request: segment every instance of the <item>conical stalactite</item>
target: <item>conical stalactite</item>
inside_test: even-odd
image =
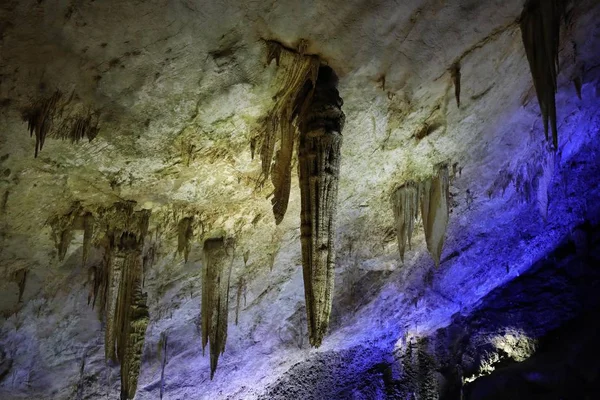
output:
[[[434,260],[436,267],[439,266],[441,254],[445,238],[446,230],[449,218],[449,175],[447,166],[442,166],[438,168],[437,172],[431,179],[426,181],[421,184],[420,197],[421,212],[427,247]]]
[[[224,352],[227,336],[229,290],[232,262],[232,258],[228,256],[224,238],[213,238],[205,240],[203,247],[204,257],[204,262],[202,286],[201,320],[202,334],[202,344],[203,354],[207,344],[209,344],[210,356],[211,380],[217,368],[219,356]]]
[[[461,83],[461,77],[460,64],[456,63],[451,66],[450,71],[455,90],[455,97],[458,109],[459,107],[460,109],[460,105]]]
[[[394,214],[396,226],[396,231],[398,242],[398,246],[402,262],[404,262],[404,256],[407,242],[409,250],[411,247],[411,240],[415,222],[418,217],[419,207],[419,185],[412,183],[408,183],[394,191],[392,198],[392,206]]]
[[[319,71],[313,97],[307,112],[306,120],[302,123],[299,147],[299,172],[301,195],[301,236],[304,284],[309,336],[310,342],[314,347],[319,347],[327,330],[331,309],[334,280],[335,257],[334,234],[340,159],[340,151],[342,140],[341,132],[345,121],[345,116],[341,109],[343,103],[337,89],[337,77],[331,68],[322,65]]]
[[[183,253],[185,262],[187,262],[188,258],[191,248],[191,240],[193,236],[193,225],[194,217],[187,217],[180,220],[178,224],[178,252],[179,254]]]
[[[28,270],[24,268],[14,272],[13,276],[13,280],[17,283],[19,291],[18,302],[21,302],[22,300],[25,289],[27,279],[28,271]]]
[[[261,150],[262,169],[265,179],[271,175],[274,191],[272,202],[273,213],[277,224],[281,222],[287,210],[291,184],[291,169],[292,159],[297,133],[297,126],[304,116],[307,104],[312,94],[317,75],[319,60],[317,56],[304,55],[285,48],[276,42],[270,41],[267,44],[267,65],[274,59],[279,67],[277,86],[279,89],[275,97],[276,101],[274,107],[266,118],[265,129]],[[279,148],[275,154],[276,142],[279,142]],[[271,166],[274,153],[276,162]]]
[[[558,144],[555,96],[557,89],[558,54],[560,30],[560,23],[564,10],[564,0],[527,0],[521,15],[520,25],[523,43],[525,48],[544,124],[544,129],[547,140],[548,136],[549,125],[551,126],[553,147],[557,149]]]
[[[133,399],[137,388],[137,384],[141,363],[141,357],[145,338],[145,334],[149,320],[149,314],[147,304],[147,294],[142,292],[142,277],[141,254],[140,250],[136,245],[136,248],[124,250],[127,252],[124,260],[117,304],[117,319],[116,323],[118,327],[117,348],[118,357],[121,368],[121,400]]]

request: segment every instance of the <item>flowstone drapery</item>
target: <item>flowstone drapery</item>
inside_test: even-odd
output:
[[[405,184],[394,191],[392,195],[392,206],[394,214],[400,257],[403,262],[407,241],[409,246],[418,212],[420,210],[428,250],[434,260],[436,266],[439,266],[450,210],[449,202],[450,198],[449,191],[449,171],[445,164],[436,169],[434,176],[420,183],[410,182]]]

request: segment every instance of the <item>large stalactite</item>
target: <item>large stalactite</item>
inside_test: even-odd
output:
[[[54,234],[59,260],[63,261],[71,240],[73,230],[83,230],[83,264],[86,264],[91,246],[95,243],[105,249],[101,265],[92,267],[93,284],[88,301],[94,307],[98,304],[99,315],[105,324],[105,358],[121,365],[121,400],[132,399],[135,395],[141,363],[141,358],[149,316],[147,304],[147,294],[142,291],[143,283],[143,260],[144,240],[148,232],[150,210],[133,211],[136,203],[132,201],[114,203],[111,207],[96,210],[96,215],[85,209],[77,202],[73,203],[66,214],[52,218],[50,222]],[[95,232],[102,237],[94,242]]]
[[[318,348],[327,330],[331,309],[334,281],[335,254],[334,243],[334,233],[340,161],[341,134],[345,120],[345,116],[341,109],[343,103],[337,89],[337,77],[332,69],[323,65],[319,70],[313,97],[308,109],[305,121],[302,123],[299,147],[299,172],[301,195],[301,236],[304,284],[310,344]]]
[[[133,399],[136,391],[146,330],[149,320],[149,314],[147,304],[147,294],[142,292],[142,274],[141,251],[137,237],[132,233],[124,231],[119,244],[119,251],[123,256],[123,260],[116,307],[115,331],[117,347],[117,354],[121,369],[121,400]]]
[[[272,200],[272,207],[276,223],[280,224],[287,210],[291,184],[291,171],[293,153],[298,130],[298,125],[305,115],[306,108],[313,92],[319,66],[319,58],[312,55],[307,55],[285,48],[277,42],[270,41],[266,44],[268,48],[267,61],[268,65],[274,58],[279,68],[276,85],[278,91],[275,97],[275,104],[266,119],[265,133],[262,144],[261,151],[262,168],[265,179],[271,174],[274,191],[274,196]],[[279,142],[279,149],[275,152],[276,143]],[[272,166],[272,160],[275,153],[275,163]]]
[[[142,253],[144,248],[144,240],[147,234],[150,214],[149,210],[133,211],[135,202],[124,202],[100,211],[98,223],[105,232],[101,242],[104,249],[104,256],[101,266],[94,269],[93,305],[99,304],[99,312],[105,323],[105,356],[107,360],[118,361],[121,367],[121,399],[132,399],[135,395],[141,363],[141,358],[149,316],[147,304],[147,294],[142,291],[143,281]]]
[[[552,131],[553,146],[556,150],[558,144],[558,140],[555,96],[557,89],[558,56],[560,33],[560,23],[564,10],[564,0],[527,0],[522,13],[520,23],[523,43],[525,48],[543,120],[545,133],[548,140],[549,124]]]
[[[217,368],[219,356],[224,352],[227,336],[229,291],[232,262],[232,257],[227,255],[227,248],[224,238],[213,238],[205,240],[203,248],[204,256],[202,287],[201,317],[202,339],[203,353],[209,343],[211,375],[212,379]]]

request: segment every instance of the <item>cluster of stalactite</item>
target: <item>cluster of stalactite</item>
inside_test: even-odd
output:
[[[203,354],[207,344],[209,344],[211,380],[217,368],[219,356],[224,352],[227,338],[229,292],[233,255],[228,255],[228,247],[223,237],[206,239],[203,244],[204,262],[202,285],[201,320],[202,342]]]
[[[55,238],[59,259],[63,259],[71,242],[73,230],[83,230],[83,262],[86,266],[91,246],[96,245],[104,249],[103,262],[90,268],[93,282],[88,301],[94,308],[98,306],[99,315],[105,324],[105,356],[107,360],[118,361],[121,368],[121,399],[132,399],[136,391],[146,330],[149,320],[149,314],[147,304],[147,294],[143,292],[144,240],[148,233],[150,210],[134,211],[135,201],[115,203],[111,206],[97,210],[93,213],[83,209],[79,203],[74,203],[69,212],[62,216],[54,218],[51,222]]]
[[[90,141],[96,137],[99,131],[99,113],[88,109],[82,111],[74,103],[75,96],[74,91],[69,97],[65,97],[62,92],[57,90],[48,96],[39,98],[22,111],[22,119],[28,123],[28,129],[31,136],[35,135],[35,158],[44,146],[46,137],[52,136],[58,139],[67,140],[71,140],[71,142],[77,142],[85,137]]]
[[[330,67],[322,65],[318,57],[305,54],[306,42],[301,41],[297,51],[291,50],[276,42],[268,41],[267,46],[267,65],[274,59],[279,69],[275,105],[266,119],[266,126],[261,149],[263,176],[271,174],[274,187],[273,208],[276,223],[280,224],[286,212],[290,193],[292,160],[296,136],[299,136],[297,148],[301,197],[301,239],[305,296],[310,344],[316,347],[320,345],[328,327],[333,293],[335,257],[334,235],[341,146],[345,116],[341,109],[343,103],[337,88],[338,78]],[[277,140],[280,144],[272,166],[272,162]]]
[[[557,89],[558,56],[560,33],[560,25],[565,6],[564,0],[527,0],[521,15],[520,24],[522,39],[526,52],[543,120],[545,133],[548,140],[549,124],[552,131],[552,142],[555,149],[558,145],[558,140],[555,96]]]
[[[299,126],[306,115],[306,108],[314,89],[320,62],[318,57],[290,50],[273,41],[268,41],[267,46],[267,65],[275,60],[278,70],[276,86],[278,90],[275,96],[275,103],[265,120],[264,132],[260,153],[264,180],[270,176],[274,187],[274,195],[272,201],[273,212],[277,225],[281,222],[287,210],[290,192],[293,154]]]
[[[449,215],[450,206],[449,183],[449,173],[447,165],[437,167],[434,176],[422,182],[408,182],[394,191],[392,195],[392,206],[394,214],[400,257],[403,262],[407,244],[409,249],[414,228],[420,210],[428,250],[434,260],[436,266],[439,266]]]

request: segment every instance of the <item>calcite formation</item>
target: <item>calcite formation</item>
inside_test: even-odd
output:
[[[275,97],[275,104],[266,119],[265,124],[265,132],[261,149],[262,170],[265,179],[271,175],[274,191],[272,202],[273,213],[277,224],[281,222],[286,213],[290,194],[292,161],[294,149],[298,134],[298,128],[306,114],[306,108],[314,89],[319,63],[318,57],[311,55],[307,55],[285,48],[277,42],[268,41],[267,46],[267,65],[274,59],[279,69],[277,81],[274,85],[278,88]],[[274,153],[277,142],[280,148]],[[272,166],[272,160],[275,153],[275,161]]]
[[[557,73],[559,65],[558,56],[560,33],[560,24],[565,5],[563,0],[528,0],[525,5],[521,17],[520,24],[523,42],[526,52],[543,120],[545,135],[548,140],[549,124],[552,132],[552,142],[555,150],[558,146],[558,136],[555,95],[557,90]]]
[[[73,91],[69,97],[65,97],[60,90],[56,90],[51,95],[44,97],[42,96],[22,111],[22,119],[28,123],[28,129],[31,136],[35,135],[35,158],[42,149],[47,136],[52,136],[58,139],[69,140],[76,143],[86,137],[90,141],[96,137],[99,131],[99,112],[94,111],[89,107],[84,109],[74,100],[76,96]]]
[[[404,256],[407,244],[409,249],[411,248],[411,241],[415,223],[418,217],[419,209],[420,186],[413,183],[408,183],[394,191],[392,198],[392,204],[395,220],[399,251],[402,262],[404,262]]]
[[[201,322],[202,338],[202,352],[209,343],[211,378],[212,379],[217,368],[219,356],[224,352],[227,338],[229,290],[232,262],[232,256],[228,256],[224,237],[206,239],[203,246],[204,262],[202,280]]]
[[[431,180],[426,180],[422,186],[420,202],[421,208],[421,212],[427,247],[434,260],[436,266],[439,266],[441,254],[444,242],[449,216],[449,175],[447,166],[441,166]]]
[[[301,235],[304,287],[305,293],[309,338],[311,345],[318,348],[327,330],[331,309],[334,281],[335,258],[334,235],[340,162],[341,134],[345,120],[345,116],[341,109],[343,103],[337,89],[337,77],[330,67],[320,66],[313,97],[308,110],[306,120],[302,126],[298,153],[301,196]]]
[[[456,103],[458,108],[460,108],[461,82],[461,77],[460,64],[457,62],[452,65],[450,69],[451,76],[453,83],[455,91],[455,97]]]
[[[396,189],[392,195],[392,205],[396,226],[396,231],[400,256],[403,262],[407,241],[410,249],[410,244],[415,222],[420,210],[428,250],[434,260],[436,266],[440,265],[440,259],[449,218],[450,205],[449,184],[449,173],[448,168],[445,164],[436,168],[435,174],[430,178],[422,182],[409,182]]]
[[[82,229],[84,232],[83,247],[83,264],[85,268],[90,249],[94,241],[94,233],[99,232],[96,244],[104,248],[104,255],[101,265],[91,267],[90,273],[93,283],[88,302],[94,307],[99,303],[99,313],[106,325],[105,332],[105,358],[119,362],[121,369],[121,399],[132,399],[136,391],[146,330],[149,320],[149,314],[147,304],[147,294],[143,292],[143,260],[144,240],[147,234],[150,215],[148,210],[134,211],[135,201],[115,203],[111,206],[96,210],[97,218],[91,211],[87,211],[77,202],[71,205],[69,212],[50,221],[53,230],[59,261],[64,259],[72,239],[72,231]]]

